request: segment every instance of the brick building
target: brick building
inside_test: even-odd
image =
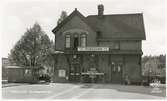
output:
[[[76,9],[65,19],[52,30],[55,36],[55,49],[54,58],[55,56],[54,76],[53,81],[56,82],[98,82],[113,83],[122,84],[127,79],[133,82],[141,82],[141,66],[142,46],[142,40],[145,40],[145,32],[144,28],[143,15],[139,13],[135,14],[123,14],[105,15],[103,14],[104,10],[104,5],[98,5],[98,15],[90,15],[86,17],[84,16]]]

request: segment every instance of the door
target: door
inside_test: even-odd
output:
[[[78,34],[75,34],[74,37],[74,48],[76,51],[79,45],[79,41]]]
[[[71,68],[70,69],[70,76],[69,77],[71,78],[69,78],[71,82],[80,82],[80,65],[78,64],[72,64]]]
[[[122,82],[122,63],[120,62],[112,62],[111,69],[111,82],[117,84],[121,84]]]

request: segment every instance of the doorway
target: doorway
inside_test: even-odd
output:
[[[111,82],[117,84],[121,84],[122,82],[122,67],[123,67],[121,62],[112,62],[111,69]]]
[[[74,49],[77,49],[79,45],[79,39],[77,34],[75,34],[74,37]]]
[[[81,76],[80,65],[78,64],[72,64],[70,69],[70,73],[69,80],[72,82],[80,82],[80,74]]]

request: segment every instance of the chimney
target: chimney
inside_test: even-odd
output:
[[[103,16],[104,8],[103,4],[99,4],[98,7],[98,16]]]

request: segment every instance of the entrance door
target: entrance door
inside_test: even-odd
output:
[[[122,64],[120,63],[112,62],[111,69],[111,82],[117,84],[121,84],[122,82]]]
[[[79,44],[79,39],[77,34],[75,34],[74,37],[74,49],[76,50],[78,48]]]
[[[72,65],[70,69],[70,78],[69,78],[71,82],[80,82],[80,65],[78,64],[72,64]]]

